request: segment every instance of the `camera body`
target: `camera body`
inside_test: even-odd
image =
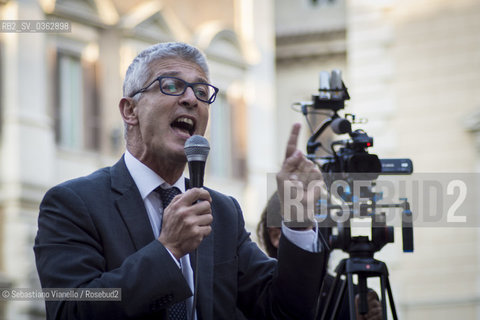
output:
[[[373,145],[373,138],[369,137],[365,132],[358,130],[351,133],[352,141],[346,141],[343,147],[332,157],[324,159],[325,161],[321,168],[323,172],[329,172],[338,173],[342,172],[349,173],[362,173],[371,174],[373,180],[381,173],[382,169],[380,160],[377,155],[368,153],[367,148]]]

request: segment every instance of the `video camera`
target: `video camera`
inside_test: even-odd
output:
[[[359,314],[366,314],[368,310],[366,297],[367,289],[366,279],[370,277],[380,277],[381,297],[383,316],[387,320],[387,312],[385,290],[387,290],[392,314],[395,320],[397,317],[386,264],[372,257],[387,244],[394,242],[394,227],[387,224],[384,210],[402,208],[402,235],[404,252],[413,252],[413,221],[409,203],[405,197],[398,203],[378,203],[384,194],[375,191],[376,181],[380,175],[399,175],[410,174],[414,171],[411,159],[380,159],[377,155],[368,153],[368,148],[373,147],[373,139],[362,129],[352,130],[352,124],[358,124],[354,115],[350,114],[341,117],[337,112],[345,107],[345,101],[351,99],[343,82],[340,70],[334,70],[330,73],[323,70],[320,74],[319,93],[312,95],[312,101],[297,103],[313,132],[307,143],[307,157],[319,165],[323,175],[327,190],[327,199],[319,200],[316,212],[316,218],[322,228],[320,233],[324,239],[325,245],[331,249],[340,249],[349,254],[349,258],[341,261],[336,269],[337,275],[328,296],[321,319],[326,319],[329,310],[333,309],[333,318],[337,315],[339,305],[347,286],[350,309],[350,318],[355,319],[353,274],[357,274],[360,297]],[[371,218],[371,239],[367,236],[352,236],[351,229],[352,218]],[[349,134],[349,139],[333,141],[327,150],[318,139],[330,127],[335,134]],[[314,131],[307,115],[320,113],[328,116]],[[317,150],[321,147],[327,152],[328,156],[316,156]],[[333,304],[331,303],[336,289],[340,289],[337,301]],[[343,274],[348,280],[340,286],[340,278]],[[336,222],[336,234],[332,233]],[[341,216],[339,220],[333,218]]]

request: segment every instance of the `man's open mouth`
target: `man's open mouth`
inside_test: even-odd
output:
[[[187,132],[190,136],[194,134],[195,130],[195,123],[193,119],[185,117],[180,117],[171,123],[171,127]]]

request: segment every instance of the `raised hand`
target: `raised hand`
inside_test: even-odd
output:
[[[281,170],[277,174],[277,185],[282,211],[282,215],[285,222],[288,226],[303,228],[309,228],[314,217],[315,205],[321,195],[322,177],[320,170],[314,163],[306,158],[301,151],[297,148],[298,138],[301,125],[297,123],[293,125],[287,145],[285,158]]]

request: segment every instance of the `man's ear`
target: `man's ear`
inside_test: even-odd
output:
[[[121,115],[125,123],[129,125],[137,125],[138,123],[138,119],[136,109],[137,106],[135,101],[131,98],[127,97],[123,97],[120,101],[119,103],[119,107]]]

